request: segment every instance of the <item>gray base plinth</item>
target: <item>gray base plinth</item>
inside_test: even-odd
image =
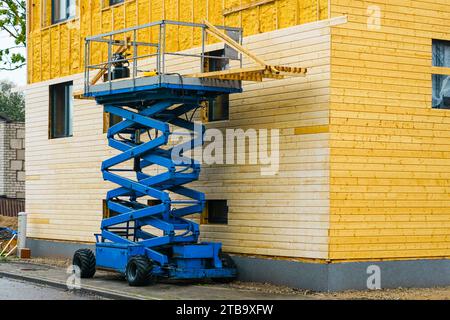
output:
[[[238,267],[239,280],[259,282],[263,282],[316,291],[364,290],[368,289],[368,282],[373,285],[377,281],[370,281],[379,274],[381,288],[414,287],[427,287],[446,286],[450,285],[450,259],[428,259],[389,261],[352,262],[344,263],[313,263],[261,258],[233,255],[234,260]],[[27,245],[31,250],[33,256],[71,258],[76,249],[85,248],[95,249],[94,244],[87,244],[42,240],[27,238]]]
[[[75,251],[82,248],[88,248],[95,251],[95,244],[87,244],[71,242],[54,241],[37,239],[27,238],[26,242],[26,246],[30,249],[33,257],[38,257],[61,258],[72,258]]]
[[[238,266],[239,278],[248,281],[266,282],[317,291],[367,290],[376,286],[377,282],[373,278],[379,275],[379,284],[381,288],[416,287],[427,287],[446,286],[450,285],[450,259],[433,259],[356,262],[322,264],[277,260],[233,256]]]

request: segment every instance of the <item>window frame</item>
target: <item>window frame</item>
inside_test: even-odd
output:
[[[108,129],[112,127],[114,125],[124,120],[123,119],[123,118],[112,114],[108,112],[103,112],[103,133],[107,133]],[[116,119],[113,121],[111,121],[111,119]],[[120,118],[120,121],[119,119]]]
[[[123,4],[126,0],[106,0],[108,4],[108,6],[113,6],[121,4]],[[112,3],[110,2],[114,2],[116,3]],[[116,2],[115,1],[118,1]]]
[[[228,225],[229,219],[229,208],[228,201],[225,199],[209,199],[205,201],[205,204],[204,209],[201,215],[201,224],[216,225]],[[212,221],[211,216],[212,218],[211,211],[211,203],[216,201],[219,201],[224,203],[225,207],[225,216],[222,221]]]
[[[110,218],[118,215],[121,214],[117,212],[110,209],[109,208],[106,199],[102,199],[102,215],[103,219]]]
[[[207,101],[203,110],[202,117],[203,122],[209,123],[213,122],[226,121],[230,121],[230,113],[229,94],[223,94],[211,101]],[[230,59],[227,59],[225,55],[225,49],[212,50],[214,51],[205,52],[205,55],[210,56],[215,56],[222,57],[220,60],[212,58],[205,57],[203,66],[204,72],[216,71],[227,70],[230,65]],[[222,106],[226,106],[226,111],[224,112],[225,116],[217,119],[213,118],[214,114],[215,114],[214,110],[218,103],[221,103]],[[224,61],[222,68],[218,69],[209,67],[210,60],[215,61]]]
[[[49,139],[58,139],[72,137],[73,135],[73,111],[74,107],[73,90],[73,81],[65,81],[67,82],[56,83],[49,86],[49,129],[48,131]],[[56,101],[55,90],[59,87],[64,87],[64,123],[64,135],[56,135],[55,133],[56,129],[55,125],[56,121],[56,116],[55,111]],[[71,88],[68,91],[67,88]]]
[[[101,0],[101,10],[104,11],[109,10],[113,8],[118,7],[126,3],[136,2],[136,0],[123,0],[120,2],[114,3],[116,4],[112,4],[111,5],[110,0]]]
[[[76,13],[77,4],[77,0],[50,0],[51,2],[51,10],[50,25],[54,25],[62,23],[73,19],[77,17],[77,11]],[[65,18],[56,20],[55,17],[56,10],[55,9],[55,2],[57,1],[61,2],[65,1],[66,3],[66,8],[67,10],[70,6],[70,2],[73,1],[75,5],[75,11],[73,16],[70,16],[70,15]],[[67,11],[69,15],[69,13],[71,11]]]
[[[434,104],[435,78],[438,76],[447,76],[450,82],[450,59],[449,62],[449,66],[439,66],[435,65],[435,47],[436,49],[435,43],[444,43],[448,44],[450,51],[450,40],[438,39],[432,39],[431,44],[432,50],[431,55],[432,53],[431,70],[431,78],[432,86],[431,91],[432,89],[431,100],[431,107],[432,109],[443,110],[450,110],[450,103],[449,105],[445,107],[435,106]]]

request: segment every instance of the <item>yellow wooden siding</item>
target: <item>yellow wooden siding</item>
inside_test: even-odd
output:
[[[431,109],[431,92],[432,38],[450,40],[450,8],[447,0],[416,1],[412,0],[373,0],[369,1],[331,0],[332,17],[347,14],[349,22],[332,28],[332,54],[330,122],[330,238],[329,243],[330,259],[336,260],[363,259],[394,259],[403,258],[450,257],[450,110]],[[381,28],[377,30],[368,30],[368,6],[378,6],[381,11]]]
[[[122,4],[109,7],[103,4],[103,0],[77,0],[77,17],[67,22],[51,25],[51,0],[29,0],[31,5],[29,18],[28,51],[28,83],[35,83],[81,72],[84,61],[83,49],[85,37],[163,19],[193,22],[200,22],[206,18],[216,24],[243,27],[245,36],[328,18],[328,0],[280,0],[227,15],[223,15],[224,9],[255,1],[253,0],[127,0]],[[193,32],[173,26],[169,26],[167,31],[171,34],[167,44],[169,50],[182,50],[200,45],[201,37],[200,31]],[[151,34],[147,29],[138,33],[138,40],[157,40],[156,30]],[[93,48],[93,62],[98,63],[106,58],[106,50],[97,50]]]
[[[328,133],[300,131],[302,127],[327,126],[329,121],[330,24],[343,22],[342,18],[297,26],[244,38],[244,44],[270,63],[308,67],[308,77],[245,84],[245,93],[230,95],[230,121],[207,124],[220,129],[231,128],[280,128],[280,172],[275,176],[260,176],[260,165],[204,165],[200,180],[192,185],[206,193],[207,199],[227,199],[229,207],[229,225],[201,225],[203,240],[222,241],[226,250],[231,252],[264,255],[326,259],[328,255],[329,181],[329,156]],[[74,79],[76,90],[82,87],[82,74],[74,76],[29,85],[26,94],[26,134],[27,210],[30,218],[28,232],[29,237],[57,240],[94,241],[93,234],[99,230],[102,208],[102,200],[111,185],[102,181],[100,170],[101,161],[112,155],[113,151],[108,148],[105,135],[102,131],[102,109],[91,101],[75,100],[73,137],[48,140],[48,84]],[[198,67],[185,62],[183,58],[175,57],[167,62],[175,70],[180,71]],[[209,49],[216,49],[223,45],[215,44]]]

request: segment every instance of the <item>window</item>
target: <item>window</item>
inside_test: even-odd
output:
[[[202,215],[202,223],[207,224],[228,224],[228,211],[227,200],[207,200],[206,202],[204,211]]]
[[[211,101],[208,102],[206,112],[203,117],[208,122],[225,120],[229,119],[229,94],[224,94]],[[222,58],[204,58],[204,68],[205,72],[219,71],[229,69],[229,59],[225,59],[225,51],[224,49],[205,53],[207,56],[218,57]]]
[[[73,103],[72,91],[73,86],[73,82],[67,82],[50,86],[50,117],[49,122],[50,126],[49,131],[49,139],[67,137],[72,136],[72,125]]]
[[[110,113],[104,112],[103,121],[103,133],[106,133],[109,128],[118,123],[122,121],[124,119],[121,117]]]
[[[104,198],[102,201],[102,213],[103,219],[104,219],[108,218],[113,217],[119,214],[118,212],[111,210],[108,207],[107,202]]]
[[[432,45],[432,58],[434,74],[432,76],[432,107],[442,109],[450,109],[450,71],[446,68],[450,68],[450,41],[437,40],[433,40]]]
[[[450,67],[450,41],[437,40],[433,40],[433,66],[438,67]]]
[[[117,4],[122,3],[125,1],[123,0],[109,0],[109,6],[110,6]]]
[[[76,0],[52,0],[52,24],[58,23],[69,19],[75,17],[76,13]]]

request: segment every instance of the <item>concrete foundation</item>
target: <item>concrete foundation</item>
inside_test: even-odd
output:
[[[238,267],[239,279],[245,281],[265,282],[316,291],[324,291],[363,290],[376,288],[419,287],[427,287],[446,286],[450,285],[450,259],[385,261],[335,263],[312,263],[241,256],[232,255]],[[31,250],[33,256],[59,257],[70,258],[77,249],[82,248],[96,249],[93,244],[87,244],[41,240],[27,238],[27,245]]]

